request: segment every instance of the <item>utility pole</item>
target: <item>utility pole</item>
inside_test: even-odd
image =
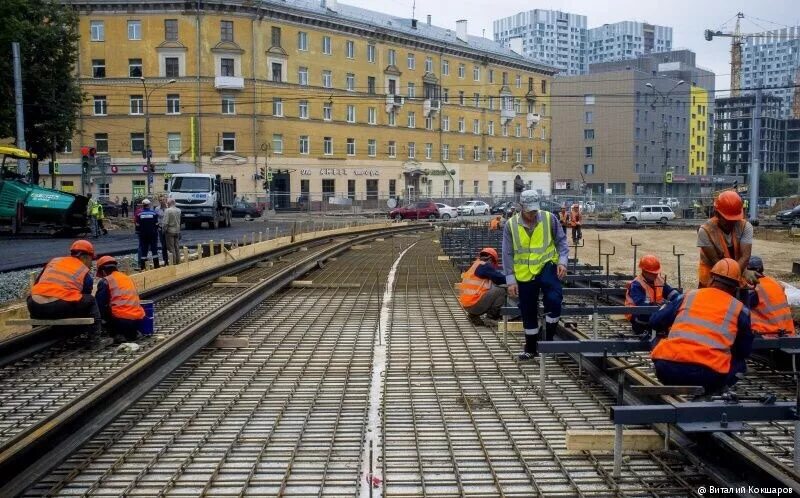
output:
[[[26,146],[24,130],[24,113],[23,104],[22,81],[21,63],[20,46],[18,42],[12,42],[13,64],[15,90],[16,124],[17,131],[16,144],[18,149],[26,150]],[[22,159],[18,159],[17,164],[17,173],[24,175],[27,171],[27,160]]]
[[[666,116],[662,121],[662,141],[664,148],[664,154],[663,167],[662,169],[664,177],[664,181],[663,196],[666,197],[668,196],[667,188],[668,190],[667,176],[666,178],[668,164],[669,152],[667,138],[668,140],[668,132],[667,127]]]
[[[751,159],[749,183],[749,195],[750,199],[749,214],[750,221],[754,221],[758,219],[758,192],[759,188],[761,140],[760,141],[762,105],[762,91],[758,88],[755,95],[755,108],[753,118],[751,141]]]

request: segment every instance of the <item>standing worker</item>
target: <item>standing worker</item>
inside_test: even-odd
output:
[[[577,242],[582,239],[582,216],[580,212],[580,206],[576,203],[571,206],[571,211],[569,215],[569,224],[571,228],[571,236],[573,241],[573,245],[577,245]]]
[[[180,263],[179,243],[181,224],[181,210],[177,208],[175,199],[169,199],[167,208],[165,211],[164,218],[162,225],[165,237],[167,251],[172,254],[172,263],[176,265]]]
[[[139,238],[138,258],[139,262],[139,268],[142,272],[146,269],[145,262],[148,256],[148,252],[152,253],[154,267],[159,269],[158,241],[159,237],[158,220],[158,216],[150,207],[151,203],[149,199],[143,199],[142,204],[143,208],[135,217],[136,232]]]
[[[762,335],[795,335],[795,328],[790,307],[783,287],[780,282],[771,277],[764,275],[764,268],[762,259],[757,256],[752,256],[749,261],[748,270],[755,272],[757,281],[755,287],[756,302],[749,302],[752,328],[753,332]]]
[[[125,274],[119,271],[117,261],[111,256],[103,256],[97,260],[97,275],[99,279],[96,295],[97,304],[102,317],[115,342],[134,341],[140,337],[139,331],[146,313],[140,304],[139,296],[133,280]]]
[[[520,204],[521,212],[509,219],[503,232],[502,253],[503,271],[506,275],[509,296],[513,298],[519,297],[519,307],[522,314],[526,342],[524,350],[518,355],[520,360],[529,360],[536,356],[539,337],[538,310],[540,290],[544,294],[543,298],[545,314],[545,340],[551,340],[555,333],[560,316],[563,297],[561,282],[566,276],[569,250],[565,233],[556,217],[546,210],[540,210],[539,196],[532,190],[526,190],[520,194]]]
[[[165,233],[163,224],[164,218],[164,214],[167,208],[166,199],[164,195],[159,195],[158,200],[159,204],[154,210],[158,217],[158,226],[159,242],[161,249],[162,258],[166,267],[169,263],[169,260]]]
[[[669,330],[668,336],[657,344],[652,353],[657,378],[665,385],[701,385],[708,395],[717,392],[725,387],[734,385],[746,370],[746,360],[751,352],[753,337],[749,310],[735,296],[740,286],[741,271],[738,263],[734,259],[726,258],[717,262],[710,271],[711,279],[708,287],[690,291],[684,297],[674,300],[652,315],[650,323],[657,330]]]
[[[506,289],[498,286],[506,284],[506,276],[498,267],[499,259],[495,248],[488,247],[481,250],[478,257],[467,271],[462,274],[462,281],[459,285],[460,292],[459,301],[466,311],[471,322],[480,325],[486,324],[481,318],[484,313],[490,321],[497,321],[501,317],[500,312],[506,297]]]
[[[489,230],[493,230],[492,231],[500,229],[501,225],[502,216],[501,215],[497,215],[496,217],[490,220],[489,226]]]
[[[732,190],[720,193],[714,203],[714,216],[698,228],[697,245],[700,249],[700,259],[698,269],[699,288],[709,287],[711,279],[710,270],[719,261],[725,258],[733,259],[737,261],[745,279],[749,282],[755,282],[755,274],[747,269],[751,253],[753,240],[753,228],[751,224],[743,219],[743,204],[739,194]]]
[[[642,273],[629,283],[626,288],[625,306],[630,307],[637,306],[661,306],[665,301],[671,301],[679,296],[679,291],[668,285],[661,273],[661,262],[655,255],[645,255],[640,260],[638,265]],[[630,321],[634,333],[638,335],[649,334],[651,329],[649,325],[650,315],[638,315],[630,314],[625,317]]]
[[[566,229],[569,225],[569,215],[568,213],[565,205],[562,205],[559,214],[559,221],[565,233],[566,233]]]
[[[129,215],[129,202],[127,198],[128,197],[123,197],[123,199],[121,205],[121,216],[127,218]]]

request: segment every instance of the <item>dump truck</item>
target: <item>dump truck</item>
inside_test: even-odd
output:
[[[181,209],[181,220],[187,228],[197,228],[204,222],[208,223],[209,228],[230,227],[232,218],[232,212],[235,196],[233,179],[223,178],[219,175],[191,173],[173,175],[170,180],[168,197],[175,200],[177,207]]]

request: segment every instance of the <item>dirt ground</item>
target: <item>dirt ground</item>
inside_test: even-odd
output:
[[[699,250],[696,246],[696,231],[692,229],[681,230],[650,228],[647,229],[615,230],[602,230],[584,229],[583,234],[585,246],[578,249],[578,256],[581,261],[597,265],[598,243],[598,235],[603,252],[615,252],[608,260],[612,272],[623,272],[629,274],[633,271],[633,248],[630,241],[640,245],[637,250],[637,257],[650,253],[659,257],[668,282],[676,286],[678,282],[677,267],[677,257],[672,254],[674,246],[676,252],[685,254],[681,258],[681,280],[684,288],[697,288],[697,265],[699,257]],[[800,237],[789,238],[785,229],[781,231],[761,229],[757,229],[752,254],[762,256],[765,266],[765,272],[769,275],[797,286],[800,282],[800,275],[791,274],[793,260],[800,260]],[[605,256],[602,256],[600,265],[605,265]],[[574,256],[574,249],[571,249],[570,257]]]

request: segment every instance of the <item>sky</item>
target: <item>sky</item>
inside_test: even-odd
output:
[[[545,1],[497,0],[492,2],[484,0],[340,0],[344,3],[403,17],[411,17],[412,5],[416,2],[416,18],[424,22],[428,14],[432,15],[432,24],[454,30],[457,19],[468,19],[468,34],[481,35],[484,29],[486,38],[492,38],[492,20],[509,16],[525,10],[542,9],[560,10],[587,16],[588,28],[625,20],[643,21],[673,27],[673,48],[689,48],[697,53],[697,65],[716,72],[716,88],[723,91],[730,88],[730,38],[716,38],[710,42],[704,40],[704,29],[734,31],[736,12],[743,11],[742,33],[750,33],[779,28],[785,25],[800,25],[800,12],[798,0],[677,0],[553,0]],[[717,96],[723,96],[724,92],[718,92]]]

